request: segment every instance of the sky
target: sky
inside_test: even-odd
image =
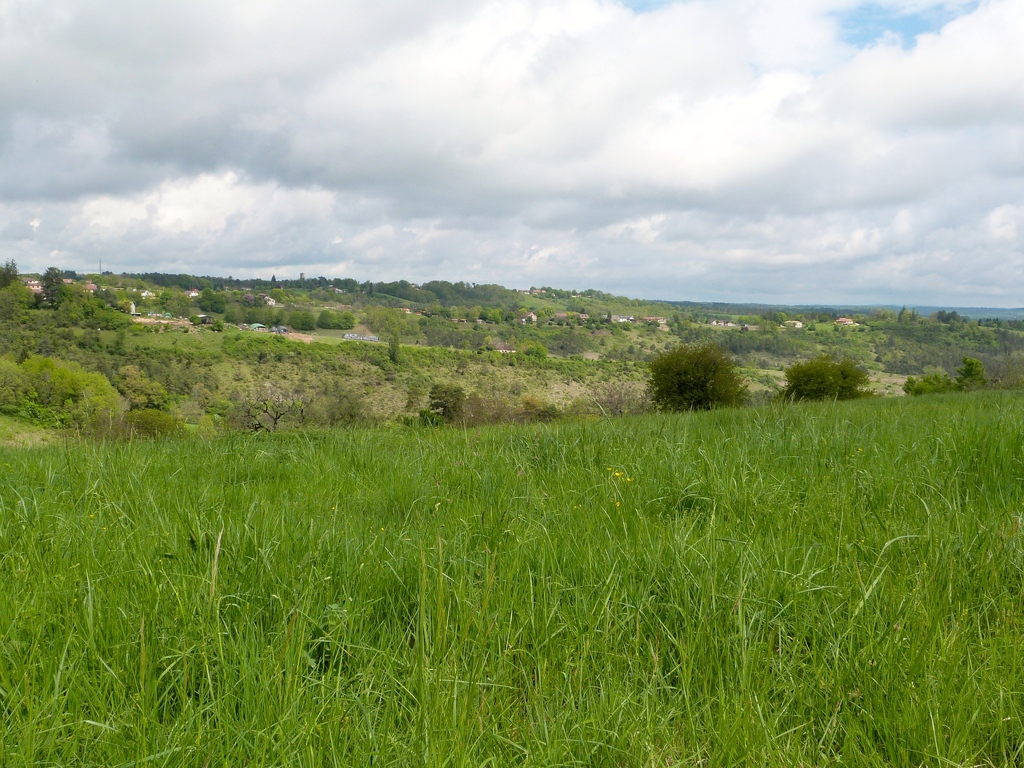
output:
[[[20,268],[167,272],[249,277],[329,276],[373,280],[494,282],[517,288],[546,285],[671,300],[1024,307],[1024,4],[1021,0],[628,0],[181,0],[172,4],[117,0],[0,0],[0,260],[15,259]]]

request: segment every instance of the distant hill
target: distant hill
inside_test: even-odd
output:
[[[884,304],[862,305],[796,305],[752,303],[706,302],[682,301],[664,301],[663,303],[687,309],[709,309],[725,313],[735,314],[758,315],[768,311],[780,311],[795,315],[816,313],[831,314],[868,314],[877,309],[890,309],[897,312],[905,305]],[[918,305],[906,304],[907,309],[916,309],[920,315],[927,316],[939,311],[956,312],[960,315],[973,319],[990,319],[1013,320],[1024,319],[1024,308],[967,307]]]

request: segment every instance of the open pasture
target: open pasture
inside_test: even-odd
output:
[[[616,766],[1019,765],[1024,761],[1024,398],[1017,394],[988,393],[473,430],[396,428],[111,444],[76,443],[0,451],[0,762],[9,765],[237,766],[242,765]]]

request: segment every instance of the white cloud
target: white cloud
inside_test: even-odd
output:
[[[986,218],[989,235],[994,241],[1013,242],[1018,239],[1020,231],[1019,227],[1024,226],[1024,206],[1002,205],[992,211]]]
[[[86,6],[48,1],[0,4],[0,241],[25,267],[44,268],[55,250],[65,266],[91,267],[99,253],[112,268],[291,274],[342,269],[362,279],[467,278],[516,284],[522,278],[675,298],[956,303],[1017,303],[1024,288],[1021,213],[1024,203],[1024,7],[1018,0],[941,3],[961,15],[907,48],[893,37],[859,50],[842,41],[838,14],[857,13],[856,0],[692,0],[637,14],[614,0],[445,0],[433,3],[189,1],[173,9],[100,0]],[[884,2],[897,14],[929,12],[939,5],[925,0]]]

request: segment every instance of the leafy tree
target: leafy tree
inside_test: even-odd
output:
[[[743,405],[746,399],[747,387],[732,360],[720,347],[710,343],[696,345],[684,345],[656,357],[648,364],[650,372],[649,389],[652,402],[661,410],[681,412]]]
[[[24,319],[25,311],[29,305],[33,303],[34,295],[22,284],[16,282],[11,284],[4,289],[0,289],[0,323],[17,323]]]
[[[17,281],[19,274],[16,262],[12,259],[8,259],[0,269],[0,290],[8,286]]]
[[[340,379],[335,379],[327,382],[320,388],[313,400],[310,416],[315,423],[332,426],[353,425],[365,419],[367,414],[366,404],[360,391]]]
[[[167,412],[153,409],[134,410],[128,414],[127,419],[128,424],[134,434],[143,437],[151,437],[168,436],[182,434],[184,430],[182,422]]]
[[[355,320],[354,315],[350,312],[337,313],[327,309],[323,309],[319,315],[316,322],[317,327],[325,329],[334,329],[345,330],[353,328],[355,324]]]
[[[0,412],[13,412],[30,396],[30,388],[25,376],[18,365],[4,358],[0,358]]]
[[[199,307],[203,312],[210,313],[222,313],[225,311],[226,301],[223,292],[215,292],[209,288],[204,288],[201,293],[197,302]]]
[[[933,373],[916,380],[913,376],[908,377],[903,386],[904,392],[910,395],[919,395],[955,391],[973,391],[984,387],[987,382],[984,366],[979,360],[968,357],[962,357],[962,366],[957,369],[957,375],[955,379],[944,373]]]
[[[177,292],[170,295],[166,302],[166,310],[178,317],[184,317],[191,314],[192,302],[185,293]]]
[[[780,394],[784,400],[846,400],[872,396],[867,373],[858,367],[852,359],[846,357],[837,362],[830,354],[824,354],[811,360],[793,365],[785,369],[785,373],[787,384]]]
[[[296,330],[303,331],[311,331],[316,329],[316,322],[311,312],[303,310],[297,310],[290,313],[289,320],[289,325]]]
[[[429,400],[427,412],[439,418],[446,423],[450,423],[456,420],[461,413],[467,397],[463,388],[454,384],[435,384],[428,393]]]
[[[44,357],[30,357],[19,366],[30,391],[30,398],[23,404],[28,414],[37,419],[61,425],[71,424],[85,426],[113,416],[120,412],[120,399],[116,390],[102,374],[87,372],[76,363],[59,361]]]
[[[914,396],[953,391],[956,387],[956,383],[946,373],[932,373],[917,379],[910,375],[903,384],[903,389],[906,394]]]
[[[159,410],[165,407],[168,395],[166,389],[158,382],[152,380],[138,367],[134,365],[127,365],[120,368],[118,388],[122,394],[129,402],[132,410]]]
[[[542,344],[538,342],[533,342],[526,347],[524,354],[530,357],[540,359],[546,359],[548,355],[548,349]]]
[[[64,287],[62,271],[56,267],[49,267],[45,272],[41,278],[41,283],[43,295],[46,302],[52,306],[57,306],[60,302],[60,297],[61,289]]]
[[[987,382],[986,374],[983,364],[978,359],[967,357],[962,357],[962,366],[957,369],[956,388],[962,391],[971,391],[979,389],[985,386]]]

